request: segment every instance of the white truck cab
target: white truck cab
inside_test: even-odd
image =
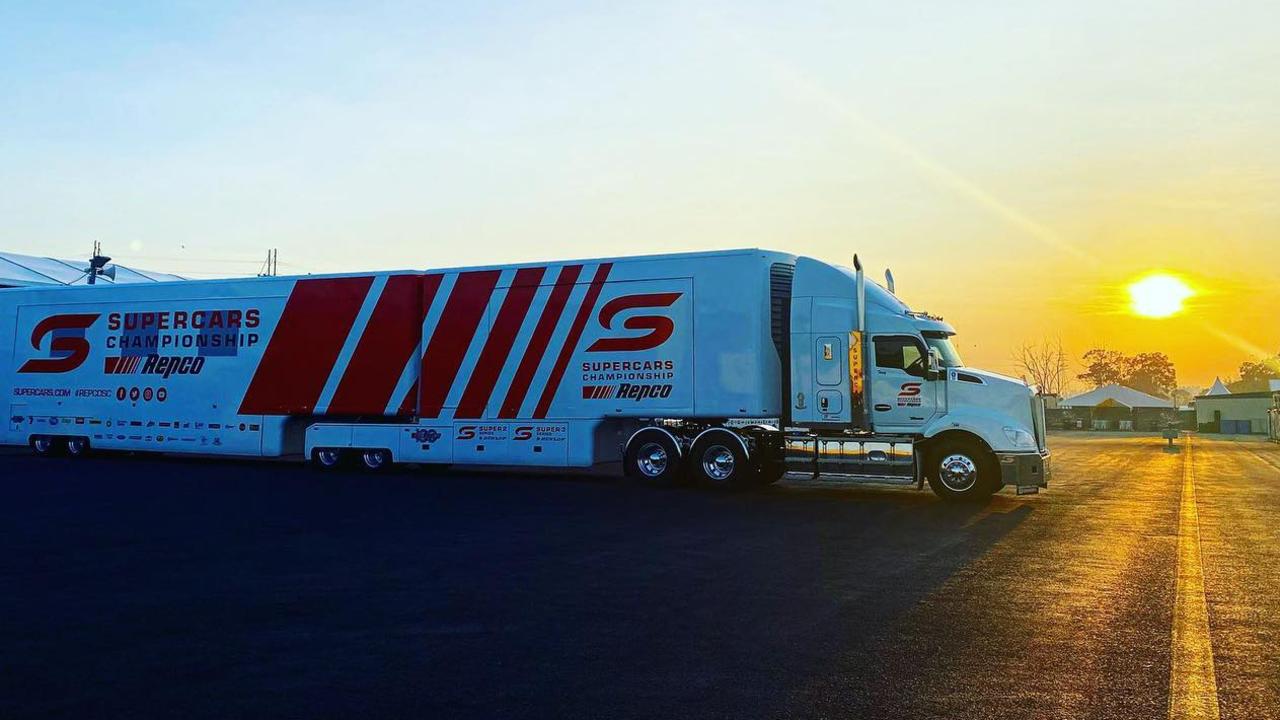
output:
[[[889,288],[866,282],[860,268],[850,269],[803,257],[797,259],[791,287],[789,401],[787,456],[789,468],[807,464],[815,474],[837,472],[901,482],[929,483],[938,494],[951,498],[989,494],[1005,485],[1015,486],[1019,493],[1031,493],[1048,484],[1049,458],[1044,435],[1044,408],[1033,388],[1018,380],[965,366],[953,344],[954,328],[936,316],[910,310]]]

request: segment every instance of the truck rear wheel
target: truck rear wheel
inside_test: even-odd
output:
[[[371,448],[362,451],[360,457],[362,465],[366,470],[377,472],[382,471],[388,468],[394,463],[390,451],[379,448]]]
[[[66,438],[66,450],[68,455],[77,458],[81,458],[90,454],[90,447],[89,438],[80,436]]]
[[[339,448],[315,448],[312,453],[312,460],[313,466],[319,469],[329,471],[336,470],[344,464],[345,459],[345,452]]]
[[[656,428],[646,428],[636,433],[628,442],[624,455],[624,471],[627,476],[655,485],[673,485],[682,477],[682,458],[679,447],[674,438],[669,432]]]
[[[928,455],[927,478],[932,490],[944,500],[960,502],[985,502],[998,488],[997,474],[999,470],[991,453],[975,441],[944,439]]]
[[[703,432],[694,442],[690,455],[690,468],[701,484],[714,488],[740,490],[760,484],[760,470],[750,462],[743,440],[731,431],[717,428]]]
[[[48,457],[60,454],[65,447],[65,442],[61,438],[54,436],[37,435],[30,438],[30,446],[36,455],[42,457]]]

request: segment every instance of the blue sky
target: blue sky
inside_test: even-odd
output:
[[[1220,307],[1268,298],[1266,266],[1280,262],[1280,82],[1279,10],[1274,2],[694,3],[404,3],[131,3],[123,10],[99,3],[0,3],[0,247],[17,252],[81,256],[95,238],[124,263],[185,273],[253,273],[268,247],[280,247],[282,271],[321,272],[761,245],[845,262],[855,249],[877,266],[892,264],[909,301],[942,312],[987,339],[973,348],[997,367],[1015,342],[1065,330],[1074,344],[1125,344],[1136,331],[1082,316],[1078,309],[1157,264],[1214,286]],[[1260,347],[1280,346],[1280,337],[1260,314],[1215,318]]]

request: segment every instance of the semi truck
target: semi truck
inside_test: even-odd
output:
[[[38,455],[84,456],[95,450],[303,458],[324,470],[352,466],[377,471],[393,464],[578,467],[621,461],[626,475],[654,484],[696,482],[713,488],[744,488],[772,483],[788,472],[930,488],[946,500],[980,500],[1009,485],[1022,495],[1047,487],[1050,471],[1042,403],[1026,383],[966,366],[955,348],[953,326],[928,313],[913,311],[896,296],[889,272],[884,286],[867,279],[856,256],[853,269],[778,251],[749,249],[447,269],[0,290],[0,387],[9,410],[0,442],[29,446]]]

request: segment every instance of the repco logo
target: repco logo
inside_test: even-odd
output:
[[[33,329],[31,336],[32,347],[39,350],[45,337],[50,336],[48,358],[31,358],[19,368],[18,373],[64,373],[78,368],[88,357],[92,348],[86,337],[86,331],[98,318],[100,314],[65,314],[50,316],[40,321]]]
[[[652,398],[669,398],[674,387],[670,384],[637,384],[623,383],[619,387],[615,397],[619,399],[631,399],[637,401]]]
[[[646,334],[626,337],[605,337],[597,340],[587,348],[587,352],[620,352],[648,350],[659,346],[670,338],[675,328],[674,320],[664,315],[634,315],[622,321],[622,328],[629,330],[648,330]],[[611,330],[614,317],[624,311],[640,308],[669,308],[683,293],[677,292],[664,293],[650,293],[621,296],[608,301],[601,309],[598,315],[599,324],[607,330]]]
[[[149,374],[160,375],[165,378],[175,374],[182,375],[192,375],[199,374],[203,368],[206,359],[201,356],[168,356],[150,355],[142,369],[142,374]]]

